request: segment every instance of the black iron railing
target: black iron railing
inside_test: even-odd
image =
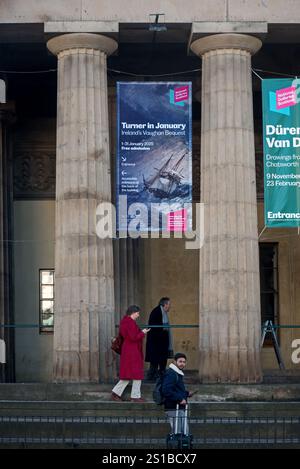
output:
[[[77,416],[0,416],[0,445],[61,445],[82,446],[89,445],[110,448],[128,446],[150,448],[164,448],[167,434],[171,430],[168,421],[162,412],[162,416]],[[245,447],[249,446],[264,447],[278,447],[287,445],[300,448],[300,415],[291,417],[284,416],[225,417],[192,416],[189,420],[190,432],[194,435],[193,447],[198,448],[209,446],[225,446]]]

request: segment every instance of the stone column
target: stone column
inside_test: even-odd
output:
[[[201,183],[201,202],[205,204],[204,245],[200,251],[200,268],[199,367],[200,379],[204,382],[232,382],[240,383],[259,382],[261,378],[260,349],[260,297],[255,166],[251,69],[251,56],[261,48],[261,41],[255,37],[239,34],[220,34],[201,38],[192,43],[191,48],[202,59]]]
[[[58,382],[88,382],[109,381],[113,376],[110,341],[115,332],[114,327],[114,288],[112,239],[100,240],[96,234],[96,207],[101,202],[111,201],[110,162],[109,149],[106,56],[116,50],[118,44],[113,40],[104,36],[93,34],[68,34],[50,39],[47,44],[50,51],[58,56],[58,101],[57,134],[56,199],[55,297],[54,360],[54,380]]]

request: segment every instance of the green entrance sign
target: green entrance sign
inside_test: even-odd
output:
[[[300,101],[298,96],[300,80],[296,79],[264,79],[262,83],[263,111],[264,170],[264,196],[265,226],[270,227],[300,227]]]

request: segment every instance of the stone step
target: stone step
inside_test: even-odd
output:
[[[0,384],[0,400],[59,401],[105,401],[109,400],[113,384],[64,384],[42,383],[8,383],[6,384]],[[217,402],[236,401],[300,401],[300,385],[291,383],[289,384],[251,384],[247,385],[215,384],[211,385],[203,384],[188,384],[188,389],[193,391],[198,390],[197,394],[193,397],[194,402],[213,401]],[[154,387],[154,383],[142,383],[142,395],[149,403],[152,402],[152,392]],[[127,387],[125,397],[130,397],[130,386]]]
[[[112,402],[103,400],[102,402],[96,401],[0,401],[0,418],[12,416],[16,418],[19,417],[76,417],[80,418],[89,417],[93,418],[98,417],[131,418],[159,418],[164,417],[164,408],[153,403]],[[225,418],[232,418],[230,419],[243,418],[297,418],[300,416],[300,402],[293,402],[291,401],[283,402],[200,402],[191,401],[189,406],[191,418],[208,418],[212,419]]]
[[[45,400],[41,401],[37,400],[0,400],[0,410],[6,408],[19,409],[59,409],[97,409],[100,411],[106,410],[120,412],[124,412],[125,410],[134,411],[134,409],[145,411],[146,410],[152,411],[157,409],[160,411],[163,407],[156,404],[151,400],[140,403],[127,401],[121,402],[116,402],[104,397],[100,400],[51,400]],[[276,411],[287,409],[300,409],[300,400],[276,401],[216,401],[202,401],[189,398],[190,409],[196,409],[198,413],[201,409],[204,411],[218,409],[218,411],[230,409],[237,410],[250,411],[257,410],[261,412],[276,409]]]

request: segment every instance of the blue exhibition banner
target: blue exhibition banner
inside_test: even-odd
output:
[[[146,83],[138,82],[117,82],[118,124],[117,179],[116,189],[117,193],[117,230],[124,233],[135,231],[139,232],[162,231],[189,231],[191,227],[192,177],[192,91],[190,82],[150,82]]]

